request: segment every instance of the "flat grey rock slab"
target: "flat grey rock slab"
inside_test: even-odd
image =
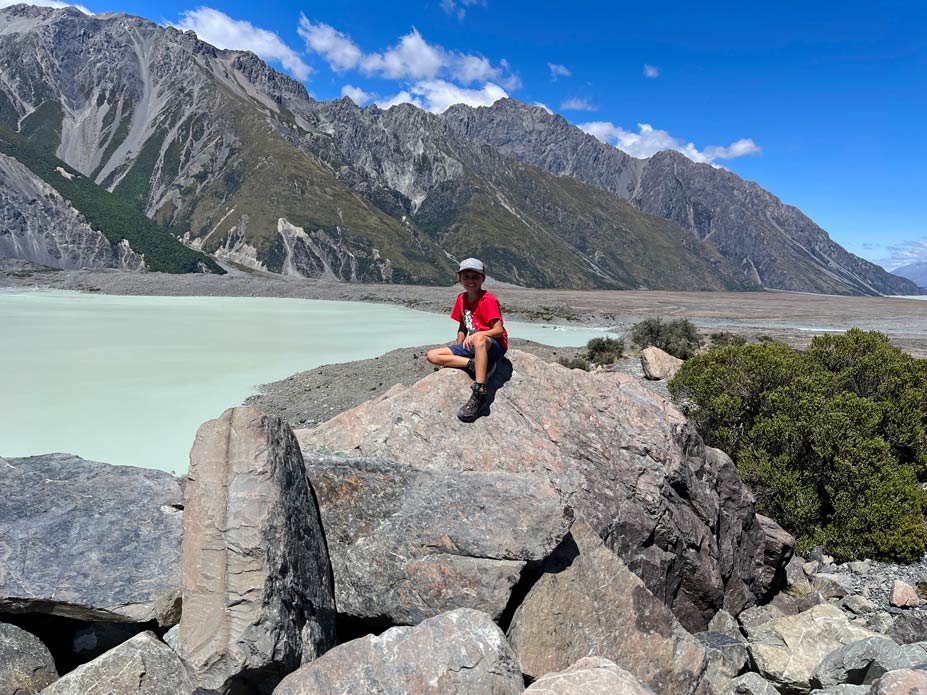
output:
[[[513,615],[508,637],[526,675],[534,677],[566,669],[581,658],[591,654],[611,660],[659,693],[675,693],[679,695],[696,692],[706,661],[705,649],[682,627],[666,606],[649,592],[643,583],[601,540],[589,524],[579,518],[561,546],[545,565],[544,571]]]
[[[170,474],[161,471],[87,461],[71,454],[51,454],[24,458],[8,458],[0,467],[0,558],[0,612],[41,612],[87,620],[147,622],[154,619],[165,625],[176,623],[180,583],[180,549],[183,499],[180,481]]]
[[[563,671],[546,674],[538,679],[525,691],[524,695],[655,695],[653,690],[630,673],[608,660],[600,657],[585,657]]]
[[[201,425],[191,451],[186,496],[182,563],[183,609],[176,647],[203,692],[225,693],[243,683],[274,684],[305,661],[320,655],[335,644],[335,612],[329,560],[320,518],[297,442],[289,426],[278,417],[262,415],[256,408],[229,408],[218,418]]]
[[[419,469],[383,459],[347,459],[306,454],[307,472],[317,496],[332,562],[338,612],[361,618],[387,618],[395,623],[413,624],[460,606],[480,610],[497,619],[505,609],[526,561],[545,559],[566,534],[573,519],[572,511],[545,477],[498,472]]]
[[[182,695],[191,691],[185,679],[183,664],[175,652],[150,632],[143,632],[97,658],[67,674],[43,691],[42,695],[146,695]]]
[[[517,659],[501,631],[486,614],[466,608],[448,612],[426,620],[414,627],[393,627],[377,637],[372,635],[340,645],[286,677],[274,691],[274,695],[446,695],[522,695],[524,685]]]
[[[38,637],[16,626],[0,622],[0,693],[16,695],[30,695],[37,693],[58,679],[58,675],[54,661],[49,651]]]
[[[305,455],[342,452],[349,457],[383,458],[417,468],[469,471],[496,471],[547,476],[568,502],[689,629],[702,630],[721,606],[735,614],[769,592],[778,568],[766,568],[769,535],[756,516],[754,495],[742,483],[731,460],[721,452],[706,447],[678,408],[648,391],[636,378],[617,372],[590,373],[551,364],[517,350],[510,350],[511,370],[498,368],[491,383],[491,401],[474,423],[461,423],[454,415],[467,394],[469,378],[459,370],[441,369],[409,387],[398,386],[311,429],[296,430]]]

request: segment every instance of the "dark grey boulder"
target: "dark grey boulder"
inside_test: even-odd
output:
[[[143,632],[86,664],[65,675],[43,691],[42,695],[142,695],[181,695],[192,691],[185,679],[183,664],[177,654],[150,632]]]
[[[526,675],[538,677],[550,672],[565,670],[581,658],[592,654],[608,659],[632,674],[656,692],[680,695],[696,692],[706,664],[705,649],[680,624],[662,602],[651,594],[643,583],[601,540],[585,520],[578,518],[565,540],[545,565],[544,571],[515,612],[507,635]]]
[[[870,637],[846,645],[828,654],[814,670],[811,680],[812,687],[823,688],[844,684],[860,685],[871,684],[887,672],[912,666],[911,660],[903,648],[891,640],[883,637]]]
[[[310,455],[306,457],[308,475],[317,495],[332,562],[338,612],[359,618],[386,618],[395,623],[414,624],[456,607],[479,609],[497,620],[509,602],[511,594],[527,561],[544,559],[558,544],[572,523],[572,512],[545,477],[499,472],[418,469],[382,459],[346,459]]]
[[[5,570],[0,573],[0,612],[42,612],[85,620],[148,622],[156,619],[164,626],[176,622],[180,581],[179,570],[183,499],[179,481],[167,472],[88,461],[67,453],[9,459],[0,465],[0,552]]]
[[[486,614],[470,609],[458,609],[426,620],[414,627],[394,627],[378,636],[371,635],[340,645],[286,677],[274,691],[274,695],[446,695],[522,695],[524,684],[517,660],[501,631]]]
[[[343,452],[350,456],[388,459],[414,468],[546,475],[576,511],[690,630],[702,630],[721,606],[734,613],[771,594],[781,568],[765,566],[770,553],[783,565],[791,551],[784,534],[773,540],[756,515],[753,495],[740,479],[730,457],[706,446],[679,410],[643,387],[635,377],[615,372],[588,373],[549,363],[513,349],[509,354],[512,370],[497,370],[487,414],[472,423],[462,423],[454,416],[469,382],[462,372],[444,369],[430,375],[408,388],[399,386],[312,429],[296,431],[305,454]]]
[[[921,610],[905,611],[896,617],[893,624],[886,633],[887,637],[900,644],[908,644],[918,642],[927,641],[927,611]]]
[[[38,637],[16,626],[0,622],[0,692],[4,695],[31,695],[40,691],[58,679],[58,674],[51,654]]]
[[[185,505],[182,565],[183,609],[177,640],[177,652],[190,668],[201,693],[224,693],[242,686],[269,689],[290,672],[334,646],[335,614],[330,564],[314,496],[307,479],[300,450],[290,427],[277,417],[263,415],[255,408],[232,408],[200,427],[191,451]]]

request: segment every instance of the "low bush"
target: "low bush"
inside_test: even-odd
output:
[[[612,364],[621,359],[624,351],[624,344],[622,340],[605,337],[599,337],[588,340],[586,347],[586,354],[589,361],[599,365],[605,365]]]
[[[697,353],[702,344],[702,338],[696,327],[686,319],[679,319],[665,322],[658,318],[648,318],[634,325],[631,330],[631,338],[634,345],[642,349],[652,345],[680,359],[688,359]]]
[[[920,559],[927,545],[923,514],[927,499],[919,484],[927,475],[927,360],[916,359],[892,346],[883,334],[854,329],[845,334],[816,337],[804,354],[777,342],[717,347],[686,362],[668,387],[690,417],[708,445],[721,448],[733,457],[743,478],[754,490],[759,510],[772,517],[795,536],[799,553],[819,544],[840,561],[863,557],[904,562]]]
[[[746,344],[746,339],[735,333],[727,331],[712,332],[709,336],[712,348],[716,347],[731,346],[738,346]]]
[[[572,369],[580,369],[588,372],[590,368],[590,362],[583,355],[578,355],[570,359],[561,356],[558,360],[558,363],[567,368]]]

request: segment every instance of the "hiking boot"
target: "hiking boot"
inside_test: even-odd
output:
[[[466,404],[460,408],[457,415],[460,420],[464,422],[472,422],[477,418],[485,403],[487,396],[487,391],[485,387],[478,389],[475,383],[472,388],[470,397]]]
[[[473,358],[470,358],[466,366],[463,370],[471,379],[475,381],[476,376],[475,369],[475,363]]]

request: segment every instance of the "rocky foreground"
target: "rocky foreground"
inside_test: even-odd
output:
[[[794,558],[791,537],[773,521],[756,514],[753,497],[724,453],[707,447],[677,409],[628,373],[573,371],[515,349],[494,376],[489,410],[469,426],[453,417],[470,381],[461,371],[443,370],[397,384],[315,426],[292,429],[283,419],[252,407],[231,409],[199,428],[185,481],[161,472],[90,462],[62,453],[0,462],[0,693],[99,694],[478,694],[509,695],[863,693],[927,693],[927,614],[912,583],[920,571],[862,562],[838,566],[825,556]]]

